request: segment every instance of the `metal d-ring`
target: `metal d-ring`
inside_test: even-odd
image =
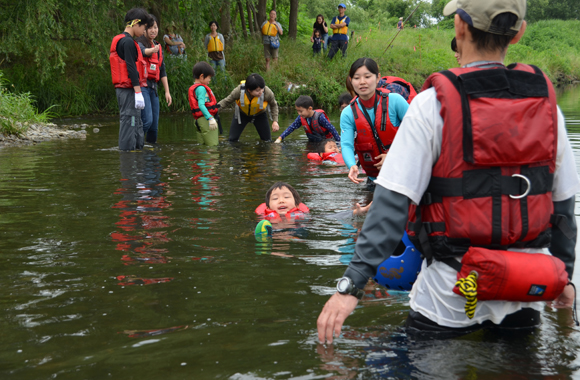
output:
[[[526,190],[523,194],[514,196],[510,194],[509,197],[511,197],[513,199],[520,199],[526,197],[529,193],[531,189],[531,184],[530,180],[526,177],[520,174],[513,174],[512,177],[516,177],[521,178],[526,181],[527,185],[527,189]]]

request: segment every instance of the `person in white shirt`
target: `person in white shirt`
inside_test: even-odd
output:
[[[491,249],[518,250],[533,253],[552,254],[565,264],[568,279],[572,278],[575,258],[576,228],[574,213],[575,195],[580,189],[580,185],[570,144],[567,137],[563,115],[556,105],[552,86],[539,69],[526,65],[502,66],[509,44],[518,43],[525,31],[525,0],[512,0],[485,2],[474,0],[453,0],[445,7],[444,14],[449,15],[455,12],[455,28],[458,51],[461,55],[462,67],[431,75],[422,91],[411,103],[377,179],[374,200],[356,245],[356,253],[337,287],[337,292],[327,302],[317,321],[319,342],[330,342],[340,334],[343,323],[356,307],[360,290],[376,272],[377,266],[393,253],[406,228],[410,233],[409,205],[414,204],[423,211],[433,211],[433,203],[448,212],[449,202],[458,199],[468,205],[469,199],[465,192],[450,196],[450,180],[465,180],[470,173],[455,170],[456,178],[441,178],[442,167],[449,166],[452,174],[454,169],[468,167],[481,158],[507,154],[512,160],[494,166],[498,170],[513,169],[522,174],[542,164],[526,165],[518,162],[534,160],[529,157],[513,157],[514,153],[484,148],[506,144],[534,153],[527,139],[531,138],[543,145],[550,158],[545,164],[546,179],[534,182],[535,193],[524,193],[522,197],[508,197],[501,182],[499,192],[477,198],[490,207],[456,206],[457,213],[447,212],[442,223],[433,223],[421,252],[431,251],[431,260],[424,260],[422,269],[410,293],[410,310],[406,325],[407,331],[445,336],[465,334],[482,328],[535,328],[540,322],[541,302],[511,302],[495,300],[479,302],[471,319],[465,312],[466,299],[452,292],[458,272],[445,262],[450,256],[457,264],[469,246],[484,246]],[[557,307],[571,307],[574,297],[573,286],[567,285],[553,304]],[[475,79],[477,86],[494,87],[494,93],[465,92],[468,79]],[[439,180],[444,186],[439,200],[425,200]],[[533,108],[518,105],[529,101],[542,105],[542,112],[529,116]],[[518,119],[542,119],[543,123],[528,130],[527,123],[518,123]],[[513,73],[534,81],[523,80],[525,89],[509,81]],[[561,215],[565,224],[555,223],[550,230],[551,214]],[[484,179],[474,187],[476,192],[490,185],[491,180]],[[491,138],[486,133],[485,127],[498,128],[500,132]],[[527,203],[542,198],[542,207],[527,207]],[[440,217],[432,212],[423,214],[423,228],[427,219]],[[472,223],[482,214],[491,214],[489,220]],[[465,235],[453,240],[452,232],[463,229]],[[507,79],[506,86],[499,86],[496,74]],[[491,111],[484,107],[476,108],[488,101],[496,107]],[[493,199],[500,199],[499,210],[491,207]],[[500,171],[500,181],[514,181]],[[491,244],[479,244],[477,239],[487,239]],[[467,210],[478,210],[472,214],[462,215]],[[542,95],[530,94],[539,89]],[[491,222],[499,220],[499,226]]]

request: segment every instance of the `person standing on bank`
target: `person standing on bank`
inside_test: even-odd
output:
[[[147,29],[144,35],[136,39],[142,52],[146,63],[147,73],[147,87],[142,88],[145,102],[145,107],[141,112],[145,142],[153,144],[157,142],[159,114],[159,103],[158,92],[159,80],[163,84],[167,106],[171,105],[172,99],[170,94],[163,56],[163,50],[161,46],[155,39],[158,34],[158,26],[157,19],[154,15],[149,14],[150,19],[153,21],[153,25]]]
[[[338,5],[339,16],[335,16],[332,20],[330,27],[333,31],[332,41],[329,53],[327,58],[332,59],[339,49],[342,51],[342,56],[346,58],[348,43],[348,27],[351,19],[347,16],[345,16],[346,5],[342,3]]]
[[[207,51],[210,63],[216,70],[219,65],[221,71],[225,71],[225,57],[224,52],[225,40],[222,34],[217,32],[219,27],[216,21],[210,21],[209,25],[211,32],[205,36],[204,44]]]
[[[270,60],[273,59],[275,63],[278,59],[279,53],[280,40],[279,38],[283,33],[282,27],[280,23],[276,21],[276,11],[271,9],[269,16],[269,20],[265,21],[261,26],[261,30],[263,37],[264,53],[266,61],[266,71],[268,71],[270,66]]]
[[[222,109],[236,103],[235,112],[231,124],[229,136],[229,141],[234,142],[238,141],[241,134],[248,123],[253,123],[262,141],[271,141],[271,134],[268,119],[268,109],[270,109],[272,121],[272,131],[279,131],[278,116],[279,110],[274,94],[269,87],[266,86],[263,78],[258,73],[251,74],[225,98],[218,103],[218,108]]]
[[[320,37],[323,42],[323,48],[325,53],[327,52],[328,44],[328,28],[327,23],[326,23],[322,14],[318,14],[320,15],[317,15],[315,23],[313,25],[313,32],[311,38],[311,42],[314,43],[315,41],[314,40],[316,31],[320,32]]]
[[[403,17],[400,17],[398,22],[397,24],[397,28],[398,30],[402,30],[404,27],[403,21]]]
[[[339,335],[344,321],[355,309],[361,289],[376,272],[377,266],[394,252],[406,228],[419,250],[426,256],[421,271],[410,292],[410,309],[406,324],[407,333],[444,337],[465,334],[484,328],[534,328],[538,326],[543,302],[528,302],[530,293],[521,292],[513,301],[498,300],[476,301],[475,307],[468,309],[467,299],[453,292],[459,267],[472,252],[486,248],[487,255],[507,255],[520,251],[529,265],[509,267],[509,278],[497,275],[488,280],[499,285],[516,277],[524,282],[531,274],[544,266],[536,264],[538,260],[550,260],[552,268],[563,267],[569,280],[573,277],[576,244],[575,195],[580,189],[573,152],[567,137],[564,118],[556,103],[555,93],[550,81],[537,67],[521,64],[503,65],[508,46],[517,43],[525,32],[526,0],[451,0],[444,9],[444,15],[456,14],[454,20],[456,42],[463,66],[431,75],[410,106],[379,175],[373,203],[357,242],[354,256],[334,295],[329,299],[318,319],[319,342],[329,341]],[[558,280],[563,290],[553,303],[557,307],[570,307],[575,297],[572,285]],[[409,208],[412,201],[420,211],[409,215]],[[490,285],[477,281],[477,291]]]
[[[145,108],[145,101],[141,89],[147,86],[147,75],[146,64],[140,48],[133,38],[142,36],[150,22],[148,13],[143,8],[133,8],[127,12],[124,19],[126,27],[123,33],[114,37],[110,49],[110,63],[113,83],[115,87],[120,114],[119,149],[128,151],[142,149],[144,144],[144,137],[141,110]]]

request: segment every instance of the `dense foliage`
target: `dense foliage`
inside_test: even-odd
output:
[[[218,98],[226,96],[237,83],[251,72],[264,72],[263,50],[254,26],[267,8],[276,7],[281,22],[285,30],[289,30],[290,12],[293,0],[177,0],[160,1],[100,0],[38,0],[16,1],[0,0],[3,16],[0,20],[0,68],[13,85],[7,90],[14,93],[32,93],[41,111],[55,105],[52,111],[62,116],[101,112],[114,113],[117,107],[108,64],[108,54],[111,37],[123,30],[123,18],[127,9],[140,4],[160,19],[160,36],[168,24],[174,23],[186,42],[188,61],[167,58],[167,72],[175,104],[170,109],[162,103],[162,111],[185,111],[188,107],[186,96],[187,89],[192,83],[192,66],[196,61],[207,59],[201,42],[210,20],[218,20],[228,40],[226,50],[227,74],[215,77],[211,85]],[[281,105],[291,106],[300,92],[288,93],[286,89],[289,83],[307,84],[300,90],[314,95],[319,106],[333,107],[337,95],[344,90],[344,78],[352,61],[361,56],[369,56],[378,60],[384,73],[391,73],[405,77],[419,87],[429,73],[456,65],[448,46],[453,34],[451,18],[442,18],[442,10],[447,0],[433,0],[432,4],[424,0],[352,0],[346,13],[351,17],[350,31],[355,33],[348,49],[348,59],[336,59],[331,62],[311,57],[310,36],[315,16],[321,12],[329,22],[336,13],[336,0],[319,0],[300,4],[296,25],[296,41],[289,40],[287,32],[283,37],[280,62],[273,71],[265,75],[268,84],[276,93]],[[580,22],[551,20],[531,23],[522,42],[510,49],[508,60],[534,63],[546,71],[554,81],[580,78]],[[529,0],[528,15],[536,20],[545,17],[571,18],[578,12],[578,0]],[[397,32],[395,27],[398,17],[408,17],[415,8],[415,12],[388,52],[384,50]],[[563,3],[569,12],[560,12]]]
[[[49,110],[39,113],[34,106],[34,101],[32,97],[29,93],[22,93],[18,94],[8,91],[7,87],[9,83],[3,76],[3,74],[0,70],[0,133],[5,134],[19,134],[25,132],[29,124],[39,122],[41,123],[46,122],[51,115]]]

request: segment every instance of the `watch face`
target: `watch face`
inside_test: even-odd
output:
[[[346,293],[348,290],[349,284],[349,280],[346,278],[341,278],[338,283],[337,285],[337,289],[339,293]]]

